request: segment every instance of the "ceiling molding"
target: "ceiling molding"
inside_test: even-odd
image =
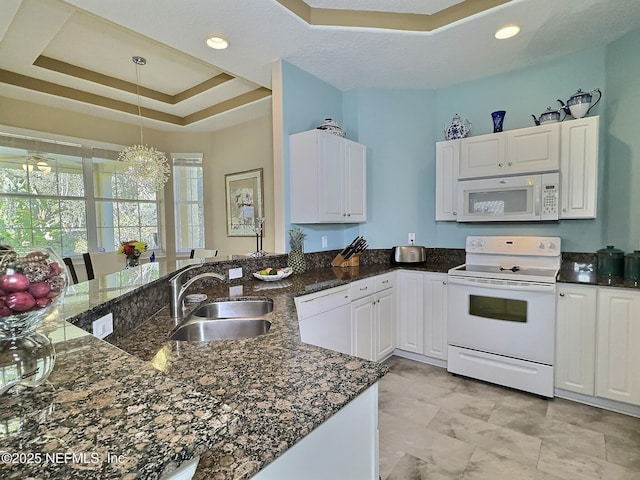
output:
[[[318,8],[310,6],[302,0],[275,0],[310,25],[390,29],[395,30],[429,32],[511,1],[512,0],[465,0],[452,6],[432,14],[421,14],[359,10],[335,9]]]
[[[248,104],[270,96],[272,94],[271,90],[265,87],[260,87],[260,88],[250,91],[202,110],[193,113],[184,117],[184,125],[188,125],[196,122],[231,110]]]
[[[108,87],[135,94],[171,105],[175,105],[194,96],[216,87],[235,78],[227,73],[221,73],[201,83],[174,95],[170,95],[159,91],[141,86],[138,87],[135,83],[130,82],[106,75],[42,55],[40,55],[33,64],[42,68],[85,80]]]
[[[12,72],[0,69],[0,83],[8,84],[38,92],[65,98],[138,116],[139,114],[146,118],[180,126],[186,126],[196,122],[231,110],[256,101],[271,95],[271,89],[261,87],[229,99],[209,107],[182,117],[143,107],[139,109],[138,105],[95,94],[90,93]]]

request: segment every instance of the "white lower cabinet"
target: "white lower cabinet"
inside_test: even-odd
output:
[[[596,396],[640,406],[640,292],[622,288],[610,288],[600,287],[598,292],[597,344]]]
[[[299,324],[301,340],[306,343],[319,346],[350,355],[352,346],[351,337],[351,315],[349,286],[342,286],[295,298]]]
[[[405,351],[421,354],[424,354],[423,341],[424,324],[423,279],[423,273],[414,271],[399,271],[398,276],[398,348]]]
[[[425,273],[424,278],[424,337],[423,341],[424,349],[424,355],[447,361],[447,274]]]
[[[640,407],[640,375],[638,371],[640,364],[640,291],[627,288],[584,286],[572,284],[558,284],[556,357],[555,370],[555,388],[584,395],[583,400],[591,396],[596,404],[598,398]]]
[[[398,273],[398,349],[442,360],[447,360],[447,274],[441,273],[429,273],[403,270]]]
[[[396,347],[395,296],[395,271],[353,282],[349,285],[334,288],[295,298],[301,338],[303,342],[374,361],[379,361],[389,356]]]
[[[593,396],[595,392],[596,332],[596,308],[597,288],[593,286],[583,286],[567,284],[559,284],[557,304],[555,382],[555,387],[582,394]]]
[[[395,347],[395,323],[394,280],[395,272],[351,283],[352,298],[354,298],[351,304],[352,340],[352,355],[372,361],[379,361],[390,355]],[[360,291],[374,293],[361,297]]]
[[[377,383],[370,387],[281,455],[251,478],[255,480],[315,480],[338,479],[361,480],[377,480],[379,476],[378,384]]]

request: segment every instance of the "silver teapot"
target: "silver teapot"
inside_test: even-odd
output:
[[[600,101],[602,94],[600,89],[596,88],[588,92],[584,92],[580,89],[573,95],[569,99],[566,104],[562,100],[558,99],[567,115],[570,115],[577,119],[585,117],[594,106]],[[592,102],[594,92],[598,94],[597,100],[593,103]]]

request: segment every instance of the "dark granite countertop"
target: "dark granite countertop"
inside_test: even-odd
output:
[[[598,275],[597,268],[597,255],[586,253],[563,253],[563,261],[557,279],[558,283],[570,283],[582,285],[605,286],[623,288],[640,288],[639,282],[619,277],[607,277]]]
[[[204,264],[202,270],[222,271],[242,264],[246,273],[240,281],[194,285],[190,292],[206,292],[210,299],[230,296],[230,288],[244,296],[267,296],[275,301],[270,333],[250,339],[204,343],[167,341],[165,337],[175,324],[168,314],[168,288],[165,282],[171,273],[193,262],[172,262],[149,264],[69,287],[60,317],[47,319],[39,330],[53,341],[57,354],[55,366],[45,385],[0,399],[0,451],[14,455],[3,459],[3,478],[40,479],[82,478],[86,479],[155,478],[197,454],[202,455],[196,478],[248,478],[272,461],[384,375],[388,367],[300,342],[294,297],[401,268],[445,272],[460,261],[435,257],[429,264],[392,266],[385,258],[350,269],[330,268],[326,256],[311,260],[307,272],[276,282],[262,282],[250,276],[265,260],[217,262]],[[114,313],[115,332],[106,342],[87,334],[93,321],[106,312]],[[269,258],[269,262],[282,262],[287,256]]]
[[[269,297],[275,301],[270,333],[254,338],[217,342],[168,342],[167,334],[176,324],[169,316],[167,277],[194,261],[149,264],[68,288],[61,316],[69,321],[49,318],[38,331],[50,337],[58,353],[54,369],[46,384],[0,400],[0,451],[15,455],[2,466],[3,478],[63,479],[155,478],[196,454],[202,457],[195,479],[250,478],[384,375],[387,366],[301,343],[293,298],[398,269],[443,273],[465,261],[463,250],[432,249],[427,263],[391,265],[384,253],[366,253],[370,262],[349,268],[328,268],[332,254],[308,255],[308,271],[277,282],[261,282],[250,275],[267,264],[281,267],[287,256],[205,263],[199,271],[225,272],[230,267],[244,266],[243,278],[234,282],[195,284],[191,292],[206,292],[209,300],[233,296]],[[635,287],[624,282],[599,280],[588,262],[570,256],[564,262],[557,281],[567,283]],[[93,321],[106,312],[113,312],[116,332],[106,342],[87,334]]]

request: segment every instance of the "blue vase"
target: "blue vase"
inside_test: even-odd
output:
[[[491,113],[494,128],[493,132],[495,133],[504,131],[503,130],[503,123],[506,112],[507,111],[496,111]]]

